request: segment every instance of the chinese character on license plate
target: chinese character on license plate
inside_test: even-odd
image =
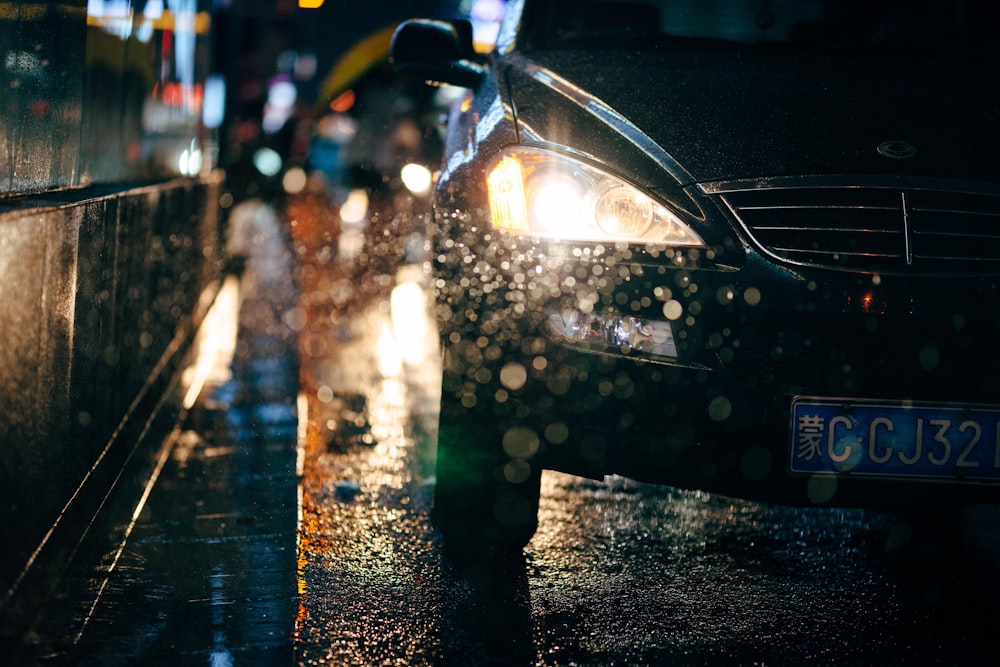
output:
[[[802,473],[828,472],[897,477],[1000,481],[1000,407],[966,406],[955,404],[914,404],[883,401],[797,397],[792,401],[791,448],[791,472]]]

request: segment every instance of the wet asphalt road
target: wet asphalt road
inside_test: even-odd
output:
[[[991,664],[1000,614],[1000,511],[979,507],[923,535],[897,516],[860,511],[804,510],[760,505],[617,479],[595,481],[547,472],[543,475],[539,530],[520,560],[491,569],[457,570],[444,556],[440,537],[430,520],[439,374],[436,333],[428,315],[427,277],[420,265],[379,261],[380,270],[367,270],[345,251],[338,262],[325,249],[330,240],[291,226],[297,252],[289,253],[272,219],[256,237],[244,281],[232,378],[210,378],[198,403],[164,443],[162,470],[114,563],[80,575],[77,588],[104,590],[96,605],[63,604],[67,617],[48,616],[53,635],[78,636],[73,652],[48,651],[44,664],[295,665],[970,665]],[[290,288],[292,254],[298,256],[297,288]]]
[[[296,650],[299,665],[786,665],[985,664],[994,655],[1000,587],[1000,511],[986,507],[920,524],[894,516],[862,511],[785,509],[616,479],[596,481],[545,472],[538,531],[521,560],[499,570],[457,571],[442,554],[442,543],[429,518],[440,367],[434,326],[428,319],[427,279],[419,266],[401,266],[398,272],[358,277],[327,272],[322,292],[333,300],[315,299],[304,338],[302,422],[306,424]],[[376,286],[358,299],[359,284]]]

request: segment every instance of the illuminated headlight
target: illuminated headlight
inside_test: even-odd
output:
[[[676,247],[701,247],[705,245],[701,238],[671,210],[627,182],[585,163],[550,151],[525,148],[513,148],[505,151],[489,172],[488,185],[492,223],[495,228],[522,235],[586,242],[617,241],[640,243],[658,243]]]
[[[566,343],[582,345],[592,349],[605,349],[611,352],[626,353],[638,353],[654,357],[677,358],[677,349],[669,322],[608,313],[585,313],[574,310],[563,310],[549,314],[547,322],[550,332]]]

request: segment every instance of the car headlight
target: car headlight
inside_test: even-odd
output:
[[[618,241],[638,243],[655,243],[678,247],[704,247],[704,241],[672,211],[624,180],[576,159],[546,150],[526,148],[511,148],[504,151],[488,172],[488,187],[492,224],[495,228],[522,235],[586,242]]]

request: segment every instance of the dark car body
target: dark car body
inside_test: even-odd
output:
[[[439,470],[440,506],[465,506],[454,535],[481,521],[496,522],[509,543],[523,543],[534,529],[538,471],[544,467],[597,478],[611,474],[754,499],[800,505],[878,506],[906,510],[996,500],[1000,476],[1000,130],[996,10],[986,3],[944,2],[932,14],[907,3],[772,2],[766,16],[752,3],[600,3],[523,0],[510,3],[497,48],[484,62],[471,54],[463,25],[413,21],[396,33],[395,66],[433,81],[455,83],[470,89],[450,113],[442,171],[437,182],[432,255],[444,360]],[[543,210],[541,190],[557,172],[588,185]]]

